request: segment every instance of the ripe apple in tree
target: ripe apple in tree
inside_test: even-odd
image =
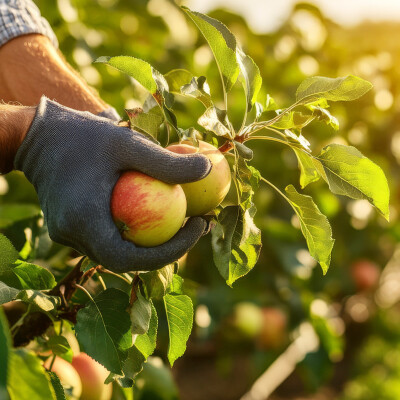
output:
[[[184,192],[180,185],[173,185],[163,182],[137,171],[127,171],[122,173],[113,190],[111,198],[111,210],[112,216],[117,226],[121,228],[123,238],[132,242],[139,246],[147,247],[151,247],[159,245],[171,239],[178,231],[181,227],[185,218],[186,210],[186,200]]]
[[[82,383],[82,391],[81,400],[110,400],[112,395],[112,384],[103,384],[109,374],[107,370],[100,364],[90,357],[85,353],[82,352],[73,357],[72,364],[78,373]]]
[[[56,355],[51,371],[53,372],[58,376],[67,394],[69,399],[73,400],[77,400],[81,399],[82,390],[82,386],[81,379],[78,373],[74,367],[67,361],[57,356]],[[44,367],[49,370],[52,360],[52,355],[44,362]]]
[[[361,291],[364,290],[368,290],[374,288],[378,284],[380,275],[380,269],[378,265],[371,261],[367,259],[361,259],[354,262],[351,266],[351,274],[357,289]]]
[[[287,316],[281,309],[273,307],[264,307],[262,310],[263,323],[258,339],[258,343],[260,348],[265,349],[276,349],[282,346],[286,342],[287,338]]]
[[[199,152],[209,158],[212,163],[212,169],[208,176],[198,181],[184,184],[181,185],[185,193],[187,201],[187,216],[201,216],[213,210],[222,202],[229,190],[231,182],[231,174],[229,165],[223,154],[216,148],[210,144],[203,141],[199,141],[199,148],[194,147],[190,142],[183,142],[179,144],[173,144],[167,147],[168,150],[180,154],[191,154]]]

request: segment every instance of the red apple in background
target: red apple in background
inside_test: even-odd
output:
[[[122,234],[123,238],[143,247],[151,247],[159,245],[171,239],[178,231],[181,227],[185,218],[186,210],[186,200],[184,192],[181,186],[168,184],[136,171],[127,171],[122,174],[118,180],[113,190],[111,198],[111,210],[112,216],[117,225],[122,229]]]
[[[261,349],[276,349],[282,346],[287,340],[287,316],[281,309],[273,307],[266,307],[262,309],[263,322],[261,330],[258,339],[258,343]]]
[[[109,374],[107,370],[100,364],[90,357],[85,353],[81,353],[73,357],[72,364],[73,366],[79,374],[82,384],[82,391],[81,400],[110,400],[112,395],[112,384],[103,384]]]
[[[55,373],[59,378],[66,392],[71,400],[76,400],[81,399],[82,385],[80,377],[78,373],[74,367],[68,362],[60,357],[56,356],[51,371]],[[49,369],[52,361],[53,356],[50,356],[44,364],[45,369]]]
[[[361,291],[364,290],[368,290],[376,287],[379,281],[380,273],[380,269],[378,265],[371,261],[367,259],[360,259],[352,264],[350,270],[351,270],[351,274],[357,289]]]
[[[213,210],[222,202],[229,190],[231,182],[231,176],[229,164],[222,153],[216,148],[210,144],[203,141],[199,141],[199,148],[194,147],[190,142],[183,142],[179,144],[173,144],[167,147],[168,150],[180,154],[191,154],[199,152],[209,158],[212,163],[212,169],[208,176],[198,181],[184,184],[181,185],[185,193],[187,201],[187,216],[201,216]]]

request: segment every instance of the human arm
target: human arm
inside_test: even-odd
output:
[[[67,62],[59,51],[57,40],[48,22],[42,18],[38,9],[31,0],[10,1],[6,0],[0,0],[0,99],[6,102],[17,102],[23,105],[33,106],[38,104],[42,94],[68,107],[83,111],[89,111],[95,114],[101,113],[108,107]],[[110,115],[116,120],[116,113]]]

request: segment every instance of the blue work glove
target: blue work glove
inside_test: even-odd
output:
[[[35,117],[27,134],[15,157],[15,167],[23,172],[36,189],[48,228],[50,237],[56,242],[69,246],[88,256],[94,261],[116,272],[154,270],[180,258],[195,244],[205,231],[207,224],[202,218],[191,218],[171,240],[159,246],[148,248],[137,247],[132,243],[123,240],[112,218],[110,211],[110,201],[112,190],[122,170],[137,170],[169,184],[184,183],[201,179],[209,173],[211,165],[208,159],[201,155],[178,155],[166,150],[126,127],[120,127],[113,121],[85,112],[75,111],[43,97],[40,102]]]

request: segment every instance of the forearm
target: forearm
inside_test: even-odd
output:
[[[0,47],[0,99],[6,102],[12,101],[29,106],[38,104],[42,95],[55,100],[61,104],[80,111],[89,111],[96,114],[105,110],[107,106],[65,61],[46,36],[35,34],[19,36]]]
[[[13,106],[2,104],[0,104],[0,173],[3,174],[10,172],[13,168],[13,162],[17,151],[22,142],[25,137],[35,115],[36,107]]]

